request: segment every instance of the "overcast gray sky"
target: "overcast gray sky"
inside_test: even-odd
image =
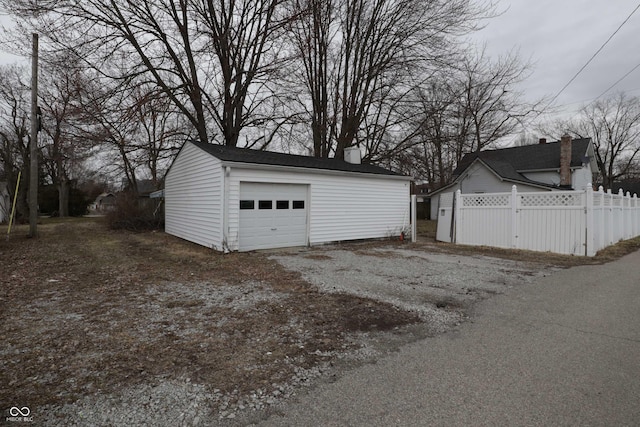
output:
[[[501,0],[498,7],[505,11],[502,15],[489,21],[486,28],[472,37],[480,43],[486,42],[488,52],[492,57],[507,52],[511,49],[518,48],[522,57],[534,63],[533,75],[522,86],[528,98],[533,99],[544,96],[554,97],[564,86],[596,52],[640,4],[640,0],[553,0],[519,1]],[[637,66],[636,70],[613,88],[608,94],[620,90],[640,96],[640,10],[637,10],[588,66],[558,97],[555,103],[566,113],[578,110],[583,104],[598,97],[620,78]]]
[[[533,74],[522,86],[528,99],[532,100],[546,95],[551,97],[557,94],[562,88],[615,31],[639,4],[640,0],[500,0],[497,7],[505,13],[487,22],[486,28],[471,37],[480,45],[486,41],[488,53],[492,56],[503,54],[517,47],[523,59],[530,59],[534,64]],[[555,101],[566,113],[578,110],[582,104],[597,97],[625,74],[640,64],[640,10],[638,10],[578,77]],[[611,91],[624,90],[633,95],[640,95],[640,66]],[[0,64],[16,62],[19,58],[0,51]],[[0,12],[0,23],[6,24],[9,19]]]

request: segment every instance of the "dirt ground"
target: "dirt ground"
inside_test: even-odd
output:
[[[240,395],[261,388],[268,392],[274,384],[285,382],[300,368],[308,368],[324,361],[326,352],[345,351],[355,345],[349,337],[362,331],[387,330],[417,322],[417,316],[390,305],[339,294],[323,294],[314,290],[296,274],[289,272],[259,253],[238,253],[222,255],[162,233],[133,233],[109,231],[97,220],[73,220],[41,224],[38,239],[26,239],[26,227],[19,227],[8,242],[3,238],[0,242],[0,357],[3,366],[0,370],[0,406],[3,410],[18,404],[32,406],[68,403],[88,394],[113,392],[121,387],[162,379],[185,379],[214,386],[221,391]]]
[[[381,333],[406,334],[407,327],[423,322],[418,314],[378,300],[337,292],[324,292],[305,281],[299,273],[286,270],[266,253],[235,253],[224,255],[159,232],[135,233],[108,230],[98,219],[42,220],[38,239],[27,239],[27,226],[19,226],[6,241],[6,227],[0,227],[0,364],[0,408],[4,411],[12,406],[25,405],[31,408],[72,403],[87,396],[107,395],[123,388],[174,380],[203,385],[236,400],[255,393],[274,395],[303,371],[336,362],[363,349],[363,337],[369,339]],[[434,244],[426,231],[420,242],[411,246],[415,249],[445,253],[456,251],[563,266],[605,261],[640,247],[639,241],[590,259]],[[396,242],[378,242],[340,247],[355,250],[406,245]]]

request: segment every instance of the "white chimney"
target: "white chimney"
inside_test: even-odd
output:
[[[349,147],[344,149],[344,160],[349,163],[354,164],[361,164],[361,153],[359,147]]]

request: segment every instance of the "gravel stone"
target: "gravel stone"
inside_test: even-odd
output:
[[[402,309],[416,312],[438,332],[442,332],[464,320],[460,311],[440,309],[450,307],[465,307],[479,299],[503,292],[510,287],[531,283],[534,278],[546,274],[538,268],[520,262],[481,256],[464,256],[430,253],[419,250],[396,248],[373,249],[362,251],[326,248],[305,251],[285,252],[270,257],[288,269],[300,272],[304,279],[323,291],[345,293],[391,303]],[[322,253],[322,257],[314,256],[316,252]]]
[[[464,308],[479,299],[503,292],[510,287],[525,285],[547,272],[521,262],[478,256],[445,255],[404,248],[383,248],[359,250],[345,250],[334,246],[313,249],[280,251],[269,257],[289,270],[299,272],[303,278],[323,292],[352,294],[390,303],[402,309],[417,312],[435,333],[445,331],[465,320]],[[336,362],[366,362],[375,360],[382,355],[377,345],[382,336],[359,331],[348,337],[351,345],[345,345],[345,352],[313,352],[314,356],[328,360],[308,369],[296,368],[293,378],[285,383],[272,383],[269,389],[258,388],[244,395],[235,390],[226,394],[219,389],[198,384],[186,377],[179,380],[156,379],[156,383],[133,386],[108,395],[94,393],[74,403],[38,408],[38,425],[53,426],[118,425],[163,426],[205,426],[231,423],[239,426],[248,416],[278,405],[332,371]],[[265,301],[276,301],[280,297],[269,285],[256,281],[216,288],[212,293],[207,283],[169,283],[149,288],[147,300],[140,299],[140,311],[151,317],[144,323],[161,325],[173,301],[183,299],[214,310],[218,307],[245,312]],[[82,323],[83,317],[67,314],[60,322]],[[8,346],[0,350],[0,356],[19,351]],[[297,327],[297,320],[292,318],[289,327]],[[179,333],[198,333],[184,328]],[[141,323],[139,333],[147,333]],[[276,329],[272,332],[276,338],[280,332]],[[299,329],[301,336],[306,332]]]

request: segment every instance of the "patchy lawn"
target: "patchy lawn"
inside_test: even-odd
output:
[[[406,340],[406,327],[421,322],[418,314],[378,300],[339,292],[322,292],[269,257],[274,253],[235,253],[224,255],[159,232],[132,233],[107,230],[98,219],[41,220],[38,239],[27,239],[28,226],[18,226],[7,242],[6,226],[0,227],[0,407],[6,417],[11,406],[28,406],[37,421],[51,425],[68,425],[71,418],[79,425],[155,424],[162,425],[196,424],[193,419],[235,418],[237,409],[262,409],[276,398],[286,397],[331,365],[369,360],[368,346],[384,337],[397,336],[398,344]],[[299,261],[335,263],[336,275],[352,282],[353,266],[338,266],[335,258],[340,250],[374,259],[378,267],[396,270],[398,255],[381,248],[420,250],[426,260],[413,264],[433,267],[434,253],[464,255],[477,260],[486,256],[545,266],[569,266],[610,261],[640,248],[640,238],[618,244],[591,258],[434,243],[432,223],[424,224],[419,243],[379,242],[340,245],[338,249],[302,252]],[[419,286],[425,272],[411,270],[406,262],[402,267],[407,287]],[[431,288],[437,298],[451,284],[437,282]],[[427,303],[446,312],[449,304],[429,297]],[[455,269],[432,273],[432,279],[438,281]],[[460,289],[458,299],[469,298],[470,289]],[[340,289],[340,282],[325,283],[328,287]],[[498,281],[509,286],[510,275]],[[429,324],[420,325],[420,334],[428,330]],[[113,408],[129,409],[116,416]],[[376,270],[372,276],[388,277]]]
[[[162,233],[133,233],[109,231],[96,219],[42,221],[37,239],[26,239],[27,226],[19,226],[6,242],[6,227],[1,227],[0,256],[0,356],[3,366],[0,372],[0,406],[4,412],[11,406],[29,406],[34,414],[41,405],[61,405],[95,394],[109,394],[125,387],[176,380],[202,384],[222,395],[245,396],[260,390],[260,394],[269,395],[297,375],[327,362],[338,353],[357,352],[361,345],[357,337],[361,333],[388,330],[418,322],[418,317],[388,304],[341,294],[325,294],[315,291],[295,273],[288,272],[261,253],[236,253],[223,255]]]

